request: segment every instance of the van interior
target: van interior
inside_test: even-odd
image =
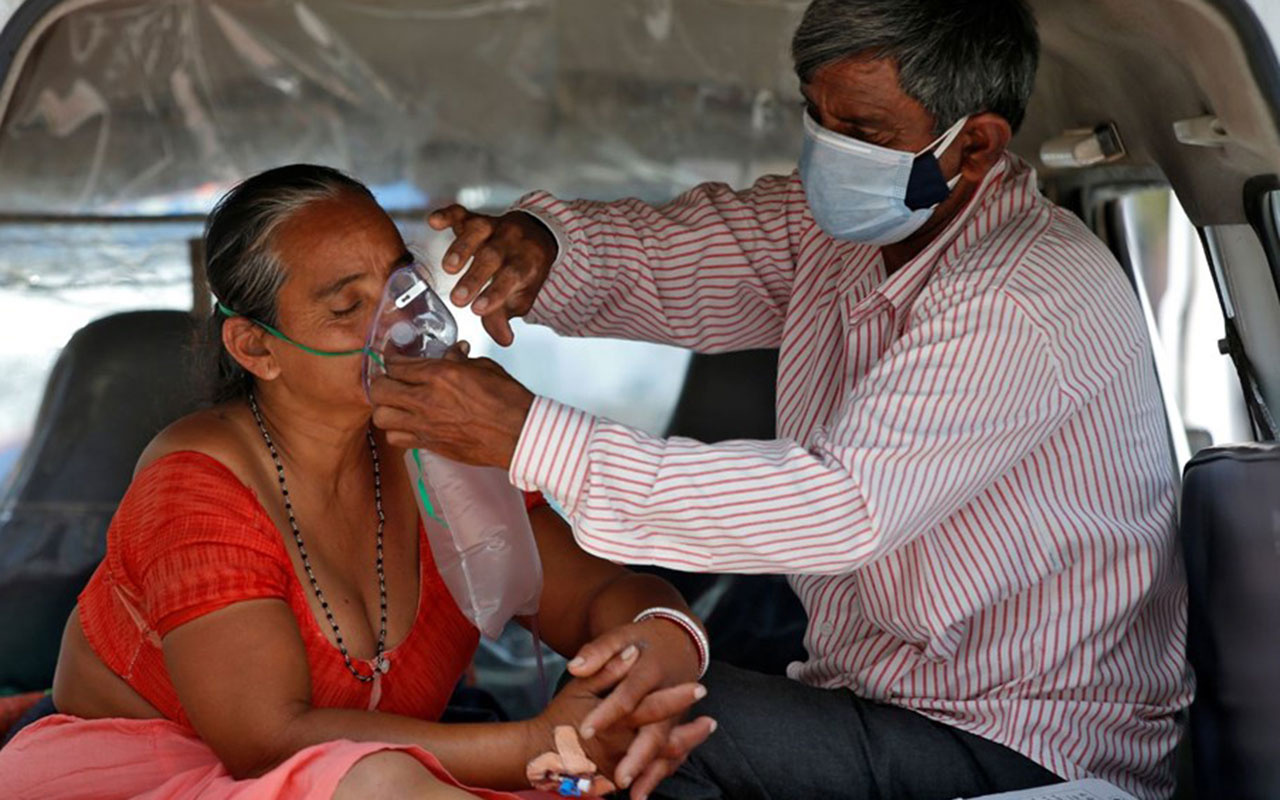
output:
[[[306,161],[338,166],[369,184],[428,264],[448,245],[423,224],[427,210],[449,203],[499,210],[534,188],[568,197],[668,199],[700,181],[718,180],[740,188],[765,173],[791,172],[800,150],[801,102],[787,47],[804,0],[498,0],[241,2],[237,0],[0,0],[0,483],[0,691],[28,699],[49,687],[66,614],[103,553],[105,531],[144,445],[159,429],[201,403],[190,342],[212,301],[201,274],[200,227],[214,200],[237,180],[277,164]],[[1081,217],[1117,255],[1145,311],[1182,487],[1181,535],[1190,588],[1190,652],[1198,689],[1179,756],[1179,797],[1280,797],[1280,358],[1280,3],[1268,0],[1031,0],[1043,43],[1036,89],[1013,149],[1036,167],[1046,195]],[[706,356],[634,342],[572,340],[520,325],[512,349],[495,347],[468,311],[459,315],[463,335],[534,390],[649,431],[701,439],[772,438],[775,352]],[[802,657],[803,611],[782,578],[667,574],[707,622],[718,659],[774,673]],[[528,635],[512,630],[478,654],[475,683],[487,700],[459,695],[459,714],[530,715],[538,696]]]

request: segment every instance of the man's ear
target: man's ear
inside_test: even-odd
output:
[[[230,355],[247,371],[259,379],[268,381],[273,380],[280,374],[280,367],[267,345],[266,340],[268,334],[260,327],[244,317],[231,317],[224,321],[221,331],[222,343]]]
[[[959,170],[965,181],[975,185],[979,184],[1004,153],[1012,137],[1012,130],[1007,120],[995,113],[985,112],[968,118],[958,138]]]

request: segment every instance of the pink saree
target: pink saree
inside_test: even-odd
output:
[[[98,719],[85,720],[65,715],[53,715],[28,726],[0,751],[0,784],[6,797],[21,800],[126,800],[236,800],[328,798],[353,764],[366,755],[385,750],[401,750],[414,756],[442,782],[462,788],[485,800],[550,797],[537,793],[514,794],[464,787],[452,778],[435,757],[418,747],[371,742],[335,741],[305,748],[263,776],[239,781],[230,776],[214,752],[190,731],[169,720]]]

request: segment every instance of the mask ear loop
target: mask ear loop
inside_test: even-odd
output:
[[[218,301],[215,305],[218,311],[228,318],[243,317],[266,331],[273,336],[286,342],[310,354],[323,357],[343,357],[362,354],[366,353],[367,347],[362,347],[357,349],[342,351],[333,351],[319,350],[308,346],[296,341],[277,329],[262,321],[239,314]],[[383,361],[375,354],[369,353],[381,366]]]
[[[938,155],[946,151],[959,135],[970,116],[965,114],[931,143],[916,154],[916,157],[931,153],[936,159]],[[953,189],[960,179],[962,174],[958,173],[946,182],[948,189]]]
[[[936,155],[946,151],[958,136],[962,130],[964,125],[970,117],[970,115],[965,115],[959,119],[950,127],[928,145],[916,153],[916,157],[932,152]]]

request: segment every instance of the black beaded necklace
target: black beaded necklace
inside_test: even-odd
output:
[[[365,675],[359,672],[353,664],[335,619],[314,574],[293,510],[286,482],[284,468],[274,444],[259,411],[254,394],[251,390],[247,398],[251,411],[272,458],[275,466],[284,504],[297,548],[315,596],[322,608],[333,631],[337,645],[351,674],[361,682],[373,682],[376,673]],[[376,652],[372,661],[377,672],[386,673],[391,665],[385,655],[388,609],[383,556],[383,535],[385,520],[382,503],[379,455],[371,427],[366,434],[372,457],[377,521],[376,552],[376,570],[379,583],[381,620]]]

